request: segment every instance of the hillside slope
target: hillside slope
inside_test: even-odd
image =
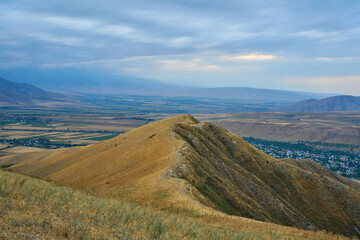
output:
[[[312,113],[265,112],[255,113],[216,114],[197,116],[203,121],[208,121],[225,128],[237,134],[242,137],[253,137],[271,141],[292,142],[302,141],[347,144],[358,145],[360,142],[360,112],[344,112]]]
[[[33,85],[26,83],[16,83],[5,79],[0,77],[0,105],[8,106],[15,105],[29,105],[46,103],[53,102],[59,102],[66,101],[67,97],[61,94],[56,93],[48,92]]]
[[[147,203],[154,199],[154,192],[159,195],[155,202],[174,207],[182,206],[197,211],[210,211],[214,209],[229,214],[306,229],[321,229],[347,235],[357,235],[360,227],[360,184],[330,173],[318,164],[312,162],[306,166],[296,160],[279,160],[271,157],[248,144],[238,136],[222,128],[209,123],[201,123],[189,115],[180,115],[175,117],[151,123],[107,141],[90,146],[18,155],[16,158],[19,163],[11,167],[11,170],[81,188],[103,189],[120,197],[126,196],[135,199],[142,199]],[[0,162],[9,162],[14,156],[0,158]]]
[[[318,100],[313,99],[301,101],[290,105],[278,108],[277,110],[287,112],[318,112],[341,111],[360,111],[360,97],[349,96],[343,95],[345,96],[336,96]]]
[[[349,238],[328,233],[307,231],[238,217],[201,214],[192,215],[184,213],[172,214],[137,205],[132,202],[97,196],[87,192],[66,187],[53,183],[6,171],[0,170],[0,204],[1,208],[0,221],[0,239],[161,239],[165,240],[182,239],[219,239],[224,240],[243,239],[276,239],[341,240]]]

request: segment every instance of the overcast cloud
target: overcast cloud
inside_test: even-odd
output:
[[[1,0],[0,5],[0,72],[6,69],[39,68],[43,69],[60,68],[94,69],[105,73],[134,76],[170,82],[202,86],[241,86],[327,92],[360,95],[360,1],[356,0],[306,0],[302,1],[284,0],[267,1],[254,0],[250,1],[174,0],[115,1],[69,0],[36,1],[26,0]]]

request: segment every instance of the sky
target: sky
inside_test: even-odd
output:
[[[91,0],[0,0],[0,73],[9,69],[21,72],[24,68],[37,70],[62,69],[67,70],[96,71],[119,76],[132,76],[194,86],[219,87],[236,86],[360,95],[360,0],[253,0],[249,1],[239,0],[142,0],[138,1],[106,0],[99,1]]]

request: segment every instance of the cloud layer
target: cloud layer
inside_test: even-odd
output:
[[[106,0],[102,1],[88,0],[71,1],[67,0],[39,1],[21,0],[5,0],[0,2],[0,75],[3,68],[57,68],[90,68],[113,74],[126,75],[157,79],[163,81],[205,86],[243,86],[303,90],[318,86],[310,91],[339,91],[335,86],[342,85],[341,92],[360,95],[360,90],[354,90],[346,76],[360,76],[360,70],[360,2],[356,0],[330,1],[307,1],[276,0],[271,2],[262,0],[246,1],[228,0],[224,1],[186,0],[177,1],[153,0],[124,1]],[[296,86],[288,79],[309,79]],[[316,79],[335,79],[322,85],[317,85]]]

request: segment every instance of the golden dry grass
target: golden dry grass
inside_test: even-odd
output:
[[[17,156],[21,163],[16,166],[14,170],[27,174],[43,178],[48,178],[62,183],[80,187],[118,186],[135,182],[141,179],[148,178],[161,178],[163,172],[171,165],[171,156],[174,152],[174,147],[179,147],[182,141],[175,141],[172,137],[170,129],[177,122],[192,122],[184,115],[182,120],[178,117],[152,123],[129,132],[110,140],[94,145],[78,148],[55,150],[55,151]]]
[[[342,236],[330,234],[323,232],[313,232],[240,218],[232,217],[220,214],[216,215],[200,214],[171,214],[143,207],[127,201],[105,198],[81,191],[13,173],[0,170],[0,239],[141,239],[297,239],[332,240],[348,239]]]
[[[98,138],[111,136],[113,135],[108,134],[94,133],[90,133],[62,132],[54,132],[20,131],[6,131],[0,130],[0,138],[9,139],[14,139],[35,138],[46,138],[53,142],[59,142],[75,144],[81,145],[85,145],[98,143],[101,141],[95,139]],[[95,140],[92,140],[93,137]]]
[[[0,149],[6,148],[8,145],[9,144],[0,144]]]
[[[39,148],[33,147],[17,146],[16,147],[12,147],[8,149],[2,151],[6,151],[8,153],[17,154],[22,153],[39,152],[46,151],[46,150]]]
[[[142,205],[177,214],[188,212],[195,214],[207,214],[228,217],[226,213],[277,223],[305,228],[314,227],[351,235],[355,233],[353,227],[358,224],[356,212],[359,208],[360,196],[359,191],[347,185],[347,182],[304,169],[300,167],[271,157],[252,147],[236,135],[211,124],[201,124],[189,115],[181,115],[149,124],[107,141],[91,146],[24,154],[2,158],[0,161],[10,161],[15,159],[20,163],[10,168],[14,171],[50,180],[81,189],[94,189],[105,196],[120,199],[129,199]],[[221,214],[215,210],[226,212]]]

